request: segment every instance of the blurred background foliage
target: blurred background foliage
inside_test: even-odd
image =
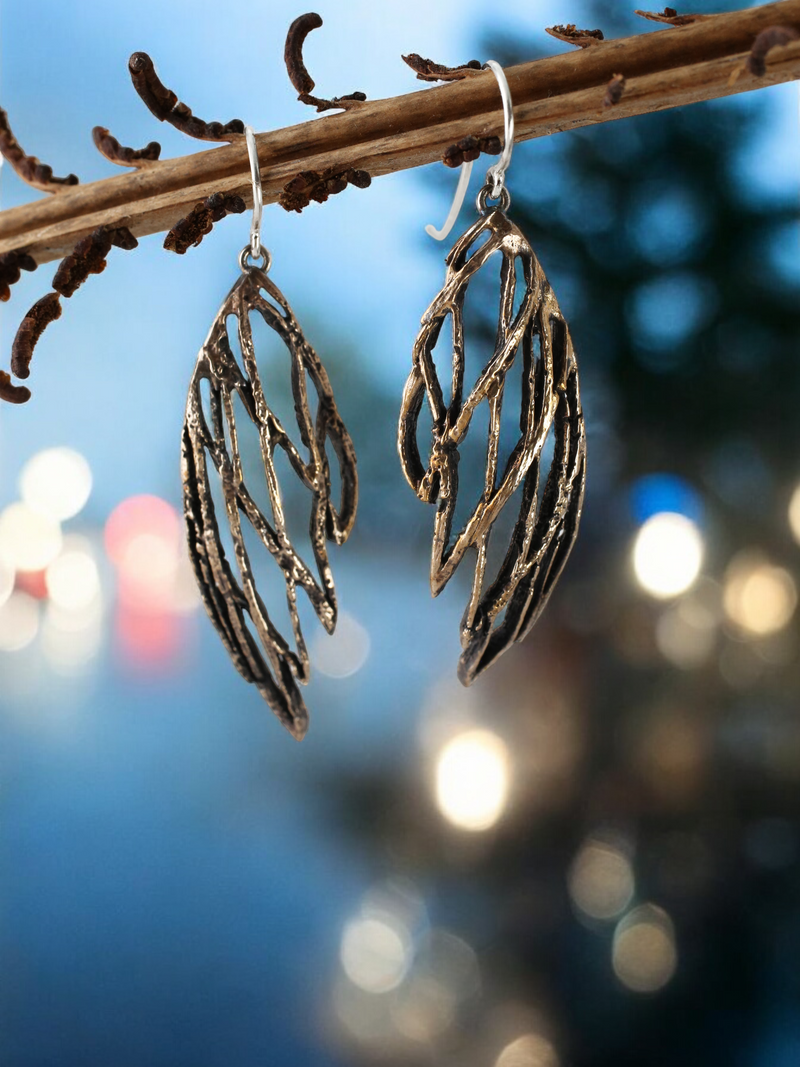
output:
[[[616,1067],[624,1064],[788,1066],[800,1058],[800,746],[798,637],[800,261],[797,172],[781,182],[764,178],[776,89],[518,144],[509,176],[513,219],[531,240],[567,316],[578,356],[588,435],[588,488],[580,539],[547,613],[530,637],[468,691],[455,682],[458,624],[469,581],[462,574],[433,605],[426,589],[432,517],[402,482],[394,447],[403,365],[373,366],[413,336],[383,339],[379,317],[355,326],[335,308],[334,286],[301,322],[324,360],[358,451],[362,498],[352,545],[331,554],[343,615],[336,638],[312,637],[311,736],[294,748],[233,673],[191,594],[181,544],[177,484],[115,499],[50,516],[50,558],[12,572],[0,618],[4,773],[0,1063],[9,1067],[65,1065],[390,1064],[460,1067]],[[510,16],[500,26],[474,21],[472,52],[508,63],[538,55],[546,42]],[[496,277],[470,291],[468,350],[476,365],[495,340]],[[617,4],[582,2],[568,16],[613,38],[645,28]],[[435,295],[444,250],[413,239],[414,254]],[[436,182],[443,217],[455,176],[428,170],[405,177],[416,188]],[[380,290],[378,299],[424,311],[409,288]],[[35,510],[39,481],[26,465],[21,496]],[[362,253],[366,271],[392,254],[380,241]],[[471,441],[462,466],[481,473],[483,442]],[[219,298],[231,279],[219,265]],[[474,219],[469,201],[458,230]],[[83,321],[87,346],[100,343]]]

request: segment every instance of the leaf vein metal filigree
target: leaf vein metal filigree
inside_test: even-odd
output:
[[[328,377],[316,353],[305,339],[285,298],[262,270],[249,266],[228,294],[200,351],[190,384],[182,441],[182,476],[190,556],[207,611],[238,671],[255,687],[294,737],[302,739],[308,727],[308,714],[297,684],[309,681],[310,663],[300,624],[297,601],[298,587],[304,591],[327,632],[334,632],[337,610],[333,578],[327,555],[326,539],[342,545],[353,527],[357,502],[356,460],[352,442],[337,411]],[[309,457],[305,460],[270,407],[259,375],[250,319],[254,311],[283,339],[291,359],[291,385],[300,440]],[[275,464],[276,449],[283,449],[294,472],[311,494],[310,536],[317,576],[297,552],[289,537]],[[245,542],[245,523],[249,525],[282,572],[295,650],[273,624],[258,589]],[[260,510],[245,480],[233,397],[237,397],[258,433],[271,517]],[[237,575],[225,553],[212,493],[212,471],[217,474],[234,553]],[[325,448],[330,441],[340,466],[341,500],[338,511],[331,498],[331,476]],[[228,333],[229,316],[236,320],[242,366],[236,361]],[[316,418],[311,415],[308,380],[317,394]],[[204,409],[202,386],[208,387],[208,407]]]
[[[461,627],[462,652],[458,676],[466,686],[515,642],[525,637],[541,613],[573,546],[581,514],[585,477],[585,433],[579,395],[577,367],[569,332],[546,276],[524,234],[498,208],[487,212],[458,240],[447,257],[446,283],[427,311],[413,349],[412,369],[404,390],[397,443],[405,477],[420,499],[437,505],[432,548],[431,587],[434,597],[442,591],[470,548],[477,552],[472,589]],[[470,282],[497,251],[501,254],[499,317],[496,346],[470,393],[464,398],[465,354],[463,305]],[[452,526],[458,495],[460,450],[478,406],[488,404],[489,426],[484,491],[463,530],[452,540]],[[521,362],[522,390],[519,439],[501,472],[499,466],[501,418],[507,374]],[[505,557],[494,580],[485,589],[488,549],[493,525],[514,494],[520,492],[520,509]],[[452,391],[447,405],[432,354],[448,316],[452,325]],[[417,439],[418,418],[426,398],[433,420],[431,456],[426,468],[421,459]],[[540,495],[539,479],[544,445],[552,429],[555,449],[547,480]],[[515,312],[518,261],[526,288]]]

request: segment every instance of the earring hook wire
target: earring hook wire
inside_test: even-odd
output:
[[[505,187],[505,174],[510,164],[515,136],[515,130],[512,98],[505,73],[501,65],[493,60],[488,60],[482,69],[490,69],[495,76],[500,90],[504,115],[504,137],[502,153],[499,161],[487,170],[485,186],[479,197],[479,210],[483,211],[486,207],[484,192],[492,199],[502,198],[501,207],[506,210],[511,200]],[[425,232],[434,239],[441,241],[447,237],[455,224],[465,199],[474,161],[467,161],[461,165],[459,178],[449,213],[441,229],[437,230],[432,224],[426,225]]]

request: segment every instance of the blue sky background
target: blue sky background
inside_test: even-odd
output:
[[[316,783],[346,765],[416,760],[414,719],[445,654],[454,662],[459,604],[429,602],[426,576],[409,557],[391,565],[345,553],[333,564],[350,611],[369,628],[373,653],[364,671],[342,682],[316,677],[307,693],[315,727],[302,748],[289,741],[230,667],[204,615],[191,620],[192,670],[163,679],[131,678],[107,655],[91,678],[68,681],[42,673],[34,650],[0,662],[0,1067],[163,1067],[335,1065],[305,1007],[322,998],[334,971],[340,927],[388,857],[366,861],[331,834]],[[139,492],[180,500],[179,443],[187,385],[198,348],[237,271],[236,256],[250,233],[247,217],[231,217],[183,258],[162,251],[163,234],[144,239],[134,254],[112,250],[107,271],[80,290],[36,349],[28,406],[0,408],[0,505],[15,497],[18,469],[34,452],[51,445],[70,445],[88,457],[96,484],[84,519],[98,528],[120,499]],[[164,81],[204,119],[242,118],[260,131],[314,119],[296,100],[281,62],[286,27],[303,8],[283,3],[28,2],[0,6],[0,99],[23,146],[63,173],[74,171],[85,182],[117,173],[92,148],[90,129],[100,123],[128,146],[160,140],[164,158],[203,147],[154,120],[131,88],[126,61],[134,49],[150,52]],[[399,401],[421,312],[440,285],[446,247],[433,248],[422,227],[443,221],[455,176],[433,167],[378,179],[367,191],[351,189],[296,216],[269,205],[262,232],[274,258],[273,274],[311,339],[332,337],[352,353],[352,373],[370,376]],[[564,48],[543,33],[544,25],[581,20],[581,3],[385,0],[381,3],[316,4],[326,23],[306,42],[306,60],[322,94],[364,90],[371,100],[421,88],[399,55],[412,50],[449,64],[481,56],[479,42],[489,33],[531,38],[553,53]],[[800,190],[800,127],[797,86],[771,88],[763,138],[741,160],[742,181],[766,191]],[[24,277],[0,312],[0,345],[6,362],[20,314],[47,289],[55,264]],[[0,181],[3,208],[23,203],[35,195],[4,168]],[[517,150],[547,173],[548,146],[532,142]]]

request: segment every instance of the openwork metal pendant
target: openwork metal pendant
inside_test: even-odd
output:
[[[190,384],[182,442],[182,473],[190,555],[207,611],[237,669],[258,691],[294,737],[301,740],[308,728],[308,714],[297,684],[309,681],[310,663],[298,616],[297,587],[304,591],[328,634],[335,629],[337,610],[333,579],[327,556],[326,539],[342,545],[353,527],[357,502],[356,460],[352,443],[336,408],[330,382],[318,357],[304,337],[285,298],[261,269],[247,265],[218,312],[198,359]],[[285,343],[291,363],[291,384],[300,442],[299,448],[269,406],[257,366],[250,317],[255,311]],[[310,493],[310,535],[317,575],[300,556],[289,539],[275,460],[277,450],[282,448],[294,473]],[[273,624],[257,587],[244,539],[247,526],[280,569],[292,626],[294,649]],[[263,514],[245,482],[234,403],[235,398],[257,430],[271,515]],[[236,572],[226,556],[212,494],[212,480],[217,482],[234,551]],[[340,467],[341,501],[337,510],[332,500],[326,441],[331,443]],[[230,321],[235,320],[242,365],[236,359],[227,329]],[[311,409],[310,384],[317,395],[314,414]]]
[[[579,396],[577,367],[569,332],[549,283],[527,239],[499,207],[488,211],[456,243],[448,255],[445,285],[423,317],[402,402],[398,445],[405,478],[423,502],[437,502],[431,568],[431,587],[434,597],[441,592],[471,547],[477,551],[472,591],[461,625],[462,654],[457,674],[467,686],[515,642],[523,640],[542,612],[575,541],[581,512],[585,478],[585,431]],[[464,398],[465,359],[463,305],[471,281],[498,250],[502,257],[497,345],[470,393]],[[489,405],[489,430],[484,492],[462,531],[450,540],[458,493],[459,451],[479,404]],[[522,375],[521,434],[503,470],[499,469],[500,426],[505,384],[512,368]],[[486,579],[487,553],[493,524],[516,491],[520,491],[519,512],[505,557],[493,579]],[[432,353],[448,316],[452,327],[453,372],[451,402],[446,404]],[[421,461],[416,428],[425,397],[429,403],[433,421],[431,458],[426,469]],[[540,492],[540,468],[551,427],[554,433],[554,451],[548,475]],[[515,311],[518,260],[526,287]]]

